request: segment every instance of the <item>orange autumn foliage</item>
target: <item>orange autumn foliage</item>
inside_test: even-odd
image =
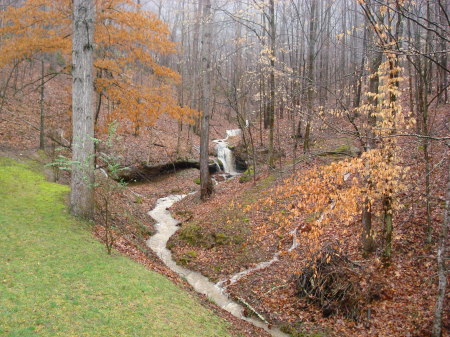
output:
[[[398,164],[386,163],[383,149],[377,149],[363,153],[361,157],[344,160],[320,167],[316,167],[297,174],[287,179],[279,186],[270,192],[270,196],[265,199],[258,207],[272,206],[276,205],[277,210],[269,217],[268,225],[281,234],[297,229],[311,239],[317,239],[323,232],[323,228],[333,221],[345,226],[358,219],[365,201],[367,197],[372,207],[376,210],[376,205],[382,196],[388,192],[397,195],[406,188],[403,182],[406,170]],[[368,174],[371,177],[373,184],[366,184]],[[400,208],[401,204],[395,204],[395,209]]]
[[[0,28],[0,67],[4,67],[18,60],[23,59],[31,58],[39,53],[62,51],[67,54],[71,47],[70,30],[71,20],[70,13],[64,1],[34,0],[29,0],[18,6],[11,5],[1,12],[0,11],[1,20],[3,24]]]
[[[111,108],[103,120],[104,126],[96,125],[100,131],[104,131],[107,124],[114,120],[120,121],[121,127],[136,132],[141,128],[153,124],[161,113],[169,113],[173,118],[188,120],[197,112],[186,107],[178,107],[174,87],[180,80],[179,74],[158,63],[158,57],[176,52],[175,43],[169,41],[169,28],[152,13],[141,9],[133,0],[97,0],[97,6],[95,36],[95,56],[94,65],[97,75],[95,86],[99,102],[106,97]],[[20,60],[34,57],[44,53],[60,53],[70,65],[71,51],[71,28],[72,2],[68,0],[27,0],[16,7],[11,5],[1,13],[3,25],[0,29],[0,67],[4,67]]]

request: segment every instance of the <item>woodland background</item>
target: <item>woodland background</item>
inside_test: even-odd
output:
[[[227,289],[234,298],[242,298],[270,322],[297,337],[305,333],[329,336],[437,336],[449,334],[448,292],[446,288],[448,255],[449,32],[450,7],[447,0],[247,0],[172,0],[158,1],[100,0],[96,2],[93,56],[93,116],[97,142],[95,208],[96,234],[109,248],[113,247],[158,270],[168,273],[151,254],[142,252],[144,239],[153,231],[146,214],[158,197],[180,192],[201,191],[176,205],[174,211],[184,224],[170,244],[177,261],[218,281],[282,252],[279,262],[253,273]],[[74,142],[72,131],[72,10],[70,0],[0,0],[0,151],[6,155],[29,154],[40,148],[41,162],[56,162],[61,154],[70,157]],[[240,128],[243,136],[229,141],[236,158],[245,164],[241,176],[212,186],[206,166],[215,154],[213,139],[225,138],[226,130]],[[71,175],[54,167],[51,179],[68,184]],[[127,187],[118,187],[100,171],[118,172],[113,178],[129,180]],[[182,163],[198,163],[203,174],[199,182],[197,169],[181,170]],[[152,171],[171,164],[175,172],[155,175]],[[301,243],[290,251],[293,239]]]

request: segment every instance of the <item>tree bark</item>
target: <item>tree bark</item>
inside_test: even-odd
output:
[[[391,190],[389,190],[383,198],[384,226],[384,245],[383,256],[386,262],[390,262],[392,253],[393,222],[393,201]],[[398,90],[399,86],[398,56],[387,53],[386,57],[387,57],[389,64],[389,81],[394,89]],[[389,96],[389,106],[392,110],[393,125],[388,133],[391,135],[395,134],[396,130],[395,120],[395,116],[398,112],[395,106],[397,101],[397,95],[394,90],[391,90]],[[393,137],[386,140],[385,148],[387,151],[386,159],[388,166],[392,161],[394,156]],[[395,38],[393,42],[397,43],[400,41],[401,27],[401,16],[398,15],[395,34]]]
[[[211,51],[212,37],[211,31],[212,27],[211,18],[211,0],[204,0],[203,6],[202,35],[202,113],[201,124],[200,147],[200,173],[201,199],[206,200],[212,193],[213,189],[208,165],[209,161],[209,124],[211,105]]]
[[[369,74],[370,74],[368,86],[368,91],[371,95],[368,95],[368,104],[369,106],[367,120],[368,118],[368,130],[366,136],[366,142],[364,151],[370,151],[376,147],[375,136],[374,130],[377,122],[375,113],[378,105],[378,100],[377,96],[379,92],[379,79],[378,70],[382,62],[382,53],[378,51],[372,51],[369,56]],[[375,247],[372,230],[372,213],[368,198],[366,199],[363,207],[362,216],[362,224],[363,228],[361,240],[362,242],[363,253],[367,255],[374,251]],[[375,44],[375,32],[369,27],[366,32],[367,36],[367,40],[371,45]],[[366,183],[370,186],[372,183],[369,177]],[[368,19],[366,17],[366,24],[369,25]],[[368,1],[367,6],[372,5]]]
[[[44,106],[45,100],[45,82],[44,78],[45,74],[45,66],[43,58],[41,61],[41,75],[40,96],[40,142],[39,147],[41,150],[45,150],[45,104]]]
[[[269,141],[269,167],[273,169],[275,165],[274,144],[274,133],[275,111],[275,61],[276,49],[275,51],[276,43],[276,36],[275,13],[275,9],[274,0],[269,0],[269,13],[270,49],[270,76],[269,80],[270,90],[270,101],[268,107]]]
[[[95,12],[95,7],[94,0],[73,0],[73,4],[72,67],[73,82],[72,93],[72,121],[73,125],[72,158],[73,162],[71,186],[70,204],[71,212],[74,215],[89,219],[93,218],[94,204],[94,195],[93,191],[94,179],[94,116],[93,95],[94,91],[93,80],[93,43]]]
[[[442,318],[443,314],[447,282],[447,270],[446,261],[448,237],[449,222],[450,214],[449,216],[450,202],[450,164],[449,162],[448,169],[446,200],[444,218],[440,235],[437,255],[438,273],[438,277],[439,281],[438,286],[438,292],[436,301],[432,333],[432,337],[442,337]]]
[[[200,110],[203,103],[201,101],[200,87],[198,79],[198,75],[201,69],[201,66],[199,66],[199,39],[201,22],[203,18],[202,15],[202,10],[205,5],[203,0],[199,0],[198,5],[195,9],[195,21],[193,29],[192,56],[192,68],[191,66],[193,83],[192,84],[192,99],[191,106]],[[199,126],[201,129],[201,121],[199,121],[199,118],[195,118],[195,122],[193,126],[193,130],[194,134],[199,135]]]
[[[448,59],[448,52],[443,52],[447,50],[447,43],[445,39],[441,37],[439,44],[441,52],[442,51],[440,59],[441,67],[439,68],[440,76],[440,82],[438,85],[439,89],[439,95],[438,99],[439,103],[444,104],[448,104],[448,79],[447,72],[443,69],[447,69]],[[440,7],[438,11],[439,15],[439,21],[442,28],[447,26],[448,22],[446,19],[448,11],[448,2],[446,1],[441,3],[442,7]],[[442,29],[441,35],[444,36],[446,35],[446,30],[443,28]]]
[[[309,25],[308,57],[308,79],[307,102],[307,114],[306,127],[304,139],[304,153],[309,152],[311,144],[310,138],[311,136],[311,124],[313,115],[315,90],[314,86],[315,78],[315,61],[315,50],[316,28],[317,25],[316,20],[316,16],[317,0],[311,0],[311,9]]]

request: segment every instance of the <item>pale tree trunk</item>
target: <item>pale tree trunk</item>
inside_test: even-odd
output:
[[[269,167],[274,168],[275,164],[274,163],[275,158],[274,153],[274,133],[275,111],[275,70],[276,36],[275,13],[275,9],[274,0],[269,0],[269,18],[270,52],[270,76],[269,80],[270,90],[270,101],[268,107],[269,141]]]
[[[431,244],[432,238],[431,204],[430,176],[431,174],[431,161],[429,147],[429,140],[425,137],[423,140],[423,152],[425,164],[425,181],[426,201],[427,223],[427,230],[426,228],[427,235],[426,242]],[[431,90],[432,85],[428,79],[431,78],[432,61],[426,59],[424,66],[424,97],[422,109],[422,118],[423,135],[428,136],[429,132],[428,100],[427,95]],[[430,30],[428,29],[426,34],[425,53],[428,54],[432,50],[431,41],[432,36]],[[431,11],[429,2],[427,2],[427,19],[431,21],[430,11]]]
[[[315,74],[314,64],[315,56],[315,50],[316,28],[317,25],[316,20],[316,16],[317,0],[311,0],[311,9],[309,25],[308,57],[308,79],[307,102],[307,117],[305,134],[304,143],[304,153],[309,152],[311,144],[311,125],[313,116],[314,104],[315,88],[314,90]]]
[[[41,150],[45,150],[45,97],[45,78],[44,80],[45,72],[45,68],[44,59],[42,59],[41,62],[41,75],[40,96],[40,142],[39,147]]]
[[[192,56],[192,68],[191,66],[193,83],[192,84],[192,101],[191,106],[200,110],[201,110],[201,104],[203,104],[199,98],[200,94],[198,76],[202,66],[199,66],[199,45],[200,25],[202,18],[202,9],[204,5],[204,0],[199,0],[198,6],[196,7],[195,22],[193,29]],[[196,117],[195,123],[193,126],[193,130],[196,135],[198,135],[200,121]]]
[[[211,52],[212,36],[211,32],[212,28],[211,7],[211,0],[204,0],[203,7],[202,34],[202,111],[201,124],[200,147],[200,173],[201,199],[204,200],[208,198],[212,193],[213,188],[209,171],[209,124],[211,105]]]
[[[435,308],[434,319],[432,331],[432,337],[441,337],[442,333],[442,321],[447,283],[447,270],[446,261],[448,237],[449,224],[450,194],[450,163],[448,163],[448,170],[446,198],[444,218],[440,235],[437,255],[438,273],[438,277],[439,281],[437,298]]]
[[[73,0],[72,71],[73,78],[72,97],[72,120],[73,126],[72,159],[75,163],[72,169],[70,204],[72,214],[89,219],[93,217],[94,203],[94,195],[93,191],[94,177],[94,116],[93,95],[94,91],[93,82],[93,43],[95,12],[95,7],[94,0]]]
[[[185,98],[184,100],[185,83],[185,79],[187,78],[185,70],[186,70],[186,66],[180,61],[178,63],[178,71],[181,75],[181,81],[179,87],[179,96],[178,94],[179,105],[184,108]],[[176,150],[176,155],[178,159],[180,152],[181,141],[183,128],[183,122],[181,118],[178,122],[178,130]],[[181,41],[180,43],[181,47],[181,51],[184,52],[185,46],[185,41],[186,29],[181,25]],[[185,22],[185,1],[183,0],[181,4],[182,9],[181,12],[181,23]]]
[[[343,88],[347,88],[347,77],[346,79],[347,68],[346,64],[347,64],[346,60],[347,42],[347,1],[343,1],[342,6],[342,13],[341,11],[342,19],[342,23],[341,21],[342,26],[341,28],[343,33],[342,40],[340,56],[340,74]],[[347,107],[348,105],[348,96],[347,94],[343,98],[346,102]]]
[[[448,73],[443,69],[447,69],[448,59],[448,52],[442,52],[447,50],[447,41],[442,37],[439,42],[441,52],[440,63],[442,67],[438,67],[440,74],[438,86],[439,94],[438,99],[439,103],[444,104],[448,104]],[[441,35],[445,37],[446,33],[444,27],[447,27],[448,23],[448,1],[443,1],[438,11],[439,15],[439,21],[441,25],[442,29]]]
[[[264,128],[265,130],[269,128],[269,99],[268,99],[266,87],[268,83],[266,83],[266,77],[267,77],[263,69],[266,65],[262,65],[261,69],[262,87],[261,93],[263,100],[263,108],[264,124]],[[262,49],[266,50],[266,41],[267,37],[266,36],[268,31],[267,24],[267,19],[265,13],[262,13],[262,21],[264,29],[263,28],[262,37]]]
[[[259,133],[260,145],[262,148],[263,144],[263,117],[264,119],[264,129],[265,127],[265,97],[264,83],[265,81],[264,77],[262,74],[261,66],[259,66],[259,71],[260,75],[259,80],[259,90],[260,94],[259,107]]]
[[[411,58],[408,58],[407,67],[408,77],[408,81],[409,91],[408,89],[409,97],[409,108],[412,113],[414,110],[414,101],[413,96],[414,98],[413,85],[413,75]],[[411,45],[412,43],[411,25],[411,21],[407,19],[407,24],[408,44]]]

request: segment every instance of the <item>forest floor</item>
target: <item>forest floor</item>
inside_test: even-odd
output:
[[[233,298],[242,298],[270,322],[297,336],[428,336],[431,324],[436,286],[435,244],[425,245],[425,215],[416,196],[416,192],[404,196],[403,202],[406,206],[396,219],[393,260],[387,268],[381,263],[379,250],[371,258],[362,257],[359,247],[359,228],[357,222],[346,228],[338,226],[329,226],[321,239],[322,244],[334,243],[342,246],[351,260],[358,263],[364,276],[363,288],[374,300],[366,304],[361,316],[356,320],[350,319],[339,313],[325,318],[320,308],[297,296],[296,278],[306,263],[302,247],[308,245],[299,236],[300,246],[292,253],[280,255],[279,261],[267,268],[250,274],[227,288]],[[241,183],[238,177],[216,185],[213,197],[205,203],[200,202],[198,194],[190,196],[173,206],[173,213],[182,223],[181,230],[170,240],[168,245],[178,262],[186,267],[201,272],[215,282],[229,278],[233,274],[252,267],[259,262],[270,260],[276,252],[288,249],[293,241],[291,236],[259,231],[259,224],[267,222],[273,209],[267,209],[263,212],[245,207],[259,202],[271,193],[273,187],[280,185],[289,174],[286,168],[283,175],[260,168],[256,184],[251,180]],[[153,231],[152,221],[147,214],[153,207],[158,198],[171,194],[183,194],[198,191],[199,187],[195,181],[198,176],[197,169],[188,169],[155,177],[149,181],[127,185],[126,189],[112,196],[112,202],[118,208],[112,217],[121,229],[114,246],[117,250],[151,269],[163,274],[186,290],[191,289],[188,285],[159,261],[154,255],[146,250],[145,241]],[[219,309],[200,296],[202,303],[233,323],[235,335],[265,336],[265,333]],[[303,158],[296,168],[301,172],[338,158],[326,157]],[[440,208],[436,208],[433,217],[436,234],[438,223],[442,221]],[[419,170],[414,170],[410,176],[412,191],[417,184]],[[444,180],[443,166],[435,169],[435,177]],[[102,227],[97,225],[95,233],[101,242],[103,237]],[[433,194],[436,200],[443,200],[442,191],[434,190]],[[448,335],[449,315],[447,311],[444,336]],[[21,155],[16,150],[8,152],[11,157]],[[35,151],[23,150],[24,156],[28,156]],[[409,160],[412,165],[415,160],[413,155]]]
[[[423,195],[423,172],[420,143],[404,140],[400,145],[405,154],[402,159],[404,165],[411,167],[407,180],[407,190],[398,200],[404,207],[396,214],[393,244],[393,255],[389,265],[382,263],[382,232],[379,215],[374,218],[376,244],[379,248],[369,257],[363,256],[360,247],[361,224],[357,219],[348,226],[342,226],[338,218],[325,228],[319,239],[319,247],[338,247],[356,267],[354,272],[359,278],[357,283],[361,291],[359,301],[358,314],[351,318],[339,311],[317,306],[298,294],[297,283],[300,275],[310,260],[308,238],[299,233],[297,237],[299,247],[289,252],[293,238],[289,232],[279,232],[277,223],[273,223],[273,231],[262,231],[263,225],[274,221],[271,216],[279,209],[277,203],[256,207],[274,193],[274,188],[290,182],[286,165],[284,175],[264,169],[255,185],[251,180],[241,184],[237,178],[217,186],[214,196],[207,203],[200,202],[198,195],[191,196],[176,204],[173,212],[182,222],[182,227],[168,243],[177,262],[189,268],[201,272],[214,281],[226,281],[234,274],[255,266],[259,262],[270,260],[277,252],[281,252],[279,260],[268,267],[249,274],[226,288],[233,298],[242,298],[264,318],[296,336],[409,336],[430,336],[437,285],[436,248],[437,238],[443,213],[445,194],[444,188],[446,179],[445,150],[437,145],[433,146],[433,187],[431,193],[434,205],[432,214],[433,238],[431,245],[426,243],[426,216]],[[339,159],[333,155],[305,157],[297,167],[299,174]],[[447,306],[444,317],[444,336],[450,336],[450,311]],[[334,148],[343,146],[335,142]],[[327,152],[316,147],[315,151]]]
[[[279,261],[264,269],[252,273],[226,288],[234,298],[242,298],[271,323],[281,325],[295,336],[311,335],[320,336],[429,336],[436,289],[435,244],[425,245],[424,214],[415,213],[416,202],[410,198],[408,207],[397,216],[398,224],[395,229],[394,254],[390,265],[386,267],[381,261],[381,251],[368,258],[363,257],[359,248],[359,226],[356,222],[345,228],[336,224],[326,228],[320,239],[320,246],[333,244],[340,247],[352,261],[358,264],[359,273],[363,275],[361,285],[365,296],[370,297],[357,320],[350,319],[339,313],[329,316],[319,307],[298,296],[296,284],[299,274],[308,262],[306,253],[309,242],[305,242],[301,235],[297,237],[300,246],[293,251],[280,256]],[[231,275],[254,266],[260,262],[270,260],[277,251],[287,252],[293,243],[291,235],[279,236],[272,233],[262,233],[259,229],[261,223],[271,221],[269,216],[275,209],[260,211],[248,211],[245,206],[258,203],[265,192],[269,194],[277,179],[272,175],[265,175],[253,186],[250,181],[245,188],[236,179],[217,188],[216,196],[205,204],[200,202],[197,196],[191,196],[174,206],[174,212],[183,223],[180,231],[168,242],[177,261],[188,268],[200,271],[214,281],[227,280]],[[442,221],[439,210],[433,214],[434,223]],[[448,310],[444,324],[449,328]],[[377,238],[382,237],[378,229]],[[447,329],[443,335],[449,335]]]
[[[283,251],[278,261],[269,267],[250,274],[226,288],[234,298],[242,298],[271,323],[280,326],[295,337],[304,336],[382,336],[429,337],[436,292],[437,278],[435,258],[437,235],[442,218],[445,178],[445,151],[437,145],[431,146],[432,159],[433,243],[425,244],[426,214],[424,206],[424,185],[422,149],[420,141],[402,139],[403,163],[411,167],[407,191],[399,198],[404,207],[395,217],[392,260],[389,266],[382,264],[380,248],[370,257],[362,256],[359,239],[361,230],[358,220],[344,227],[337,220],[326,228],[320,239],[320,246],[338,245],[356,265],[363,297],[359,314],[353,320],[338,312],[330,313],[298,295],[296,284],[299,275],[308,262],[309,257],[306,253],[310,244],[300,233],[298,237],[299,246],[287,254],[293,239],[289,232],[261,231],[261,224],[272,223],[271,214],[277,210],[277,203],[262,210],[248,206],[259,204],[290,176],[295,160],[297,172],[303,172],[346,157],[336,155],[336,151],[351,154],[355,145],[346,137],[337,138],[327,130],[316,130],[312,155],[294,154],[296,140],[291,137],[290,120],[281,120],[276,142],[280,155],[275,173],[265,168],[266,152],[261,143],[266,143],[267,133],[254,134],[258,152],[257,181],[240,182],[239,177],[219,183],[212,197],[206,202],[200,202],[198,194],[191,195],[172,207],[172,212],[182,223],[181,228],[169,242],[169,246],[178,262],[188,268],[201,272],[215,282],[229,279],[231,275],[255,266],[259,262],[270,260],[277,252]],[[184,194],[200,190],[197,184],[198,172],[195,168],[153,177],[139,183],[130,184],[124,189],[111,195],[111,201],[115,210],[112,215],[117,237],[114,247],[121,253],[166,276],[184,289],[192,292],[186,282],[165,267],[145,246],[145,241],[153,232],[153,222],[147,214],[154,206],[157,199],[172,194]],[[198,154],[198,138],[185,126],[181,132],[180,150],[176,151],[178,140],[178,124],[163,117],[143,135],[137,137],[129,135],[119,137],[116,150],[128,165],[172,163],[177,158],[196,158]],[[39,133],[29,124],[38,125],[38,113],[13,114],[0,122],[0,151],[9,156],[30,155],[35,156]],[[233,335],[264,336],[268,334],[219,309],[202,296],[198,296],[204,305],[233,324]],[[212,139],[225,137],[225,130],[237,128],[223,118],[213,119]],[[450,313],[447,307],[444,319],[444,336],[450,336]],[[104,234],[100,221],[95,228],[95,234],[102,243]],[[381,228],[376,226],[377,245],[381,246]],[[68,183],[68,174],[61,174],[58,181]],[[51,161],[51,157],[39,157],[42,162]],[[438,116],[448,116],[448,111],[441,111]],[[376,216],[375,224],[381,220]]]
[[[270,216],[277,208],[276,204],[261,211],[246,207],[259,203],[272,193],[274,187],[281,185],[290,174],[289,159],[285,160],[283,174],[272,172],[261,166],[256,183],[250,180],[241,183],[239,177],[217,184],[212,198],[206,202],[200,202],[198,193],[188,197],[172,206],[172,212],[182,223],[181,228],[167,244],[178,263],[190,269],[199,271],[215,282],[226,280],[238,272],[254,267],[257,263],[270,260],[277,252],[284,251],[277,262],[266,268],[250,274],[228,287],[228,291],[234,299],[242,299],[269,321],[295,336],[429,336],[437,283],[435,255],[438,229],[442,218],[443,192],[436,183],[432,193],[437,206],[432,215],[434,237],[432,244],[425,244],[426,215],[423,208],[421,177],[420,148],[414,142],[402,144],[410,155],[404,159],[406,164],[415,168],[410,172],[408,192],[400,197],[404,207],[396,216],[393,259],[388,267],[382,263],[380,248],[370,257],[362,256],[359,241],[360,225],[357,221],[343,228],[338,221],[326,228],[319,241],[322,246],[332,245],[341,247],[349,259],[358,265],[359,282],[364,297],[358,317],[352,319],[339,312],[329,315],[321,308],[298,296],[296,280],[308,261],[306,253],[309,243],[299,234],[299,247],[290,253],[286,253],[292,244],[292,237],[289,233],[261,232],[260,225],[271,221]],[[132,194],[137,211],[143,212],[151,210],[157,198],[172,194],[184,194],[197,191],[199,187],[194,181],[198,176],[198,171],[191,169],[159,177],[150,182],[130,185],[127,192]],[[329,163],[342,157],[332,155],[303,157],[297,165],[298,173]],[[435,179],[445,182],[445,166],[440,164],[442,159],[438,154],[434,160],[436,166],[433,173]],[[314,151],[325,152],[338,148],[348,148],[347,144],[336,143],[331,145],[322,142]],[[449,335],[449,313],[447,309],[444,321],[444,337]],[[376,227],[377,245],[381,247],[382,228]],[[132,251],[129,243],[120,248],[126,253]],[[262,336],[261,332],[251,332],[249,336]],[[435,154],[443,153],[441,149],[435,148]]]

